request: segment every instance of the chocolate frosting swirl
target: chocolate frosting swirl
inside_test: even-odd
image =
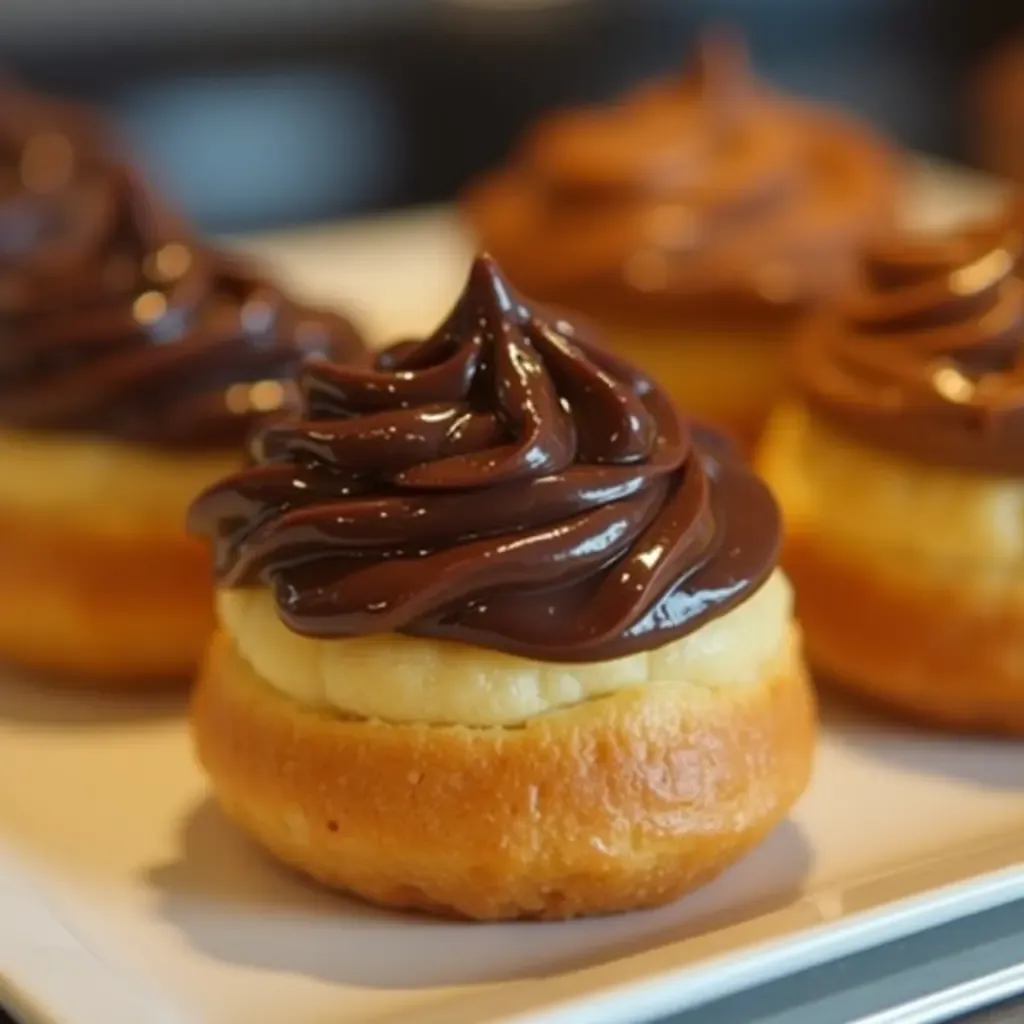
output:
[[[486,180],[468,196],[468,209],[486,247],[493,251],[519,286],[541,298],[601,313],[606,306],[657,315],[667,310],[789,312],[831,292],[849,277],[854,246],[865,234],[888,223],[893,209],[894,166],[886,147],[867,130],[839,116],[775,95],[755,82],[740,46],[727,38],[710,37],[702,43],[692,68],[678,79],[656,82],[628,93],[616,105],[553,115],[529,134],[511,166]]]
[[[201,245],[178,219],[158,204],[90,116],[72,107],[14,91],[0,92],[0,337],[0,423],[19,428],[93,432],[134,442],[173,447],[240,445],[259,418],[293,402],[296,395],[287,383],[305,355],[359,358],[364,350],[351,324],[337,314],[302,307],[246,265]]]
[[[221,586],[271,585],[282,620],[295,632],[324,638],[389,632],[453,639],[547,660],[592,662],[659,645],[691,631],[743,600],[766,579],[776,564],[780,528],[776,508],[765,488],[713,434],[693,433],[657,385],[611,356],[566,322],[544,318],[515,295],[487,257],[475,262],[462,298],[437,332],[423,342],[399,344],[383,354],[372,371],[312,361],[299,374],[304,403],[300,419],[267,427],[254,441],[255,465],[209,488],[192,506],[189,529],[212,540]]]
[[[843,303],[816,318],[799,344],[796,362],[798,377],[810,407],[845,431],[913,458],[985,472],[1024,473],[1024,283],[1013,274],[1024,248],[1024,234],[1008,219],[941,237],[890,237],[874,244],[864,255],[859,284]]]

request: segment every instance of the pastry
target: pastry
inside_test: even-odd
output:
[[[1021,229],[993,224],[941,237],[894,237],[876,243],[864,254],[861,281],[843,303],[818,315],[794,350],[797,397],[773,414],[758,462],[782,506],[787,528],[784,562],[793,580],[810,663],[823,677],[917,719],[963,729],[1024,734],[1024,284],[1012,274],[1021,250]]]
[[[451,316],[430,338],[388,349],[373,372],[313,361],[301,370],[302,414],[260,432],[252,466],[209,488],[191,507],[190,528],[214,544],[220,625],[193,695],[192,722],[198,756],[226,813],[280,859],[320,880],[378,903],[482,919],[568,917],[661,904],[708,880],[754,845],[779,821],[806,784],[811,762],[814,716],[791,616],[789,586],[776,566],[780,522],[770,495],[727,445],[708,432],[692,432],[660,387],[561,321],[525,305],[486,259],[479,259]]]
[[[243,462],[245,435],[263,415],[271,415],[290,399],[286,381],[303,355],[355,356],[362,350],[354,330],[341,316],[302,308],[246,266],[207,248],[156,202],[88,113],[10,88],[0,96],[0,364],[0,659],[52,674],[72,684],[131,691],[192,677],[213,625],[212,588],[208,554],[181,526],[188,503],[202,487]]]
[[[719,424],[745,445],[751,445],[783,383],[783,345],[808,309],[833,294],[848,280],[856,247],[871,233],[888,228],[893,214],[898,162],[882,140],[849,118],[774,93],[754,80],[738,44],[709,37],[685,76],[640,87],[610,107],[555,114],[530,131],[509,164],[468,190],[464,208],[480,242],[527,294],[585,315],[601,326],[608,343],[660,380],[691,413]]]

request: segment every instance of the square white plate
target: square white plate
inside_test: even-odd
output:
[[[814,782],[790,819],[751,857],[694,897],[658,911],[564,924],[473,925],[381,912],[315,888],[271,863],[221,819],[192,761],[180,704],[123,705],[44,692],[12,679],[0,683],[0,993],[29,1018],[67,1024],[338,1022],[595,1021],[638,1021],[1024,895],[1024,751],[1017,745],[931,736],[887,724],[841,708],[828,708]],[[445,211],[427,211],[370,224],[248,242],[311,296],[350,299],[364,322],[377,336],[423,332],[440,316],[459,286],[470,252],[456,220]],[[956,175],[926,169],[913,185],[914,219],[939,222],[988,205],[991,191]]]

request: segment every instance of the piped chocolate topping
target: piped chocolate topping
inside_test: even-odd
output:
[[[457,640],[547,660],[594,661],[655,647],[692,631],[750,596],[776,567],[779,519],[769,492],[716,436],[691,429],[656,383],[609,354],[566,321],[547,317],[515,294],[490,260],[481,257],[451,315],[431,337],[385,351],[372,371],[312,361],[299,374],[304,406],[298,418],[269,426],[253,442],[254,465],[211,487],[193,503],[189,528],[213,541],[219,583],[225,587],[271,586],[282,621],[299,634],[326,638],[392,632]]]
[[[817,414],[848,434],[916,459],[983,472],[1020,475],[1024,470],[1024,283],[1014,273],[1024,247],[1024,228],[1006,218],[981,227],[937,238],[891,237],[875,244],[864,256],[858,287],[843,302],[811,322],[796,351],[795,369],[807,402]]]
[[[122,159],[101,125],[80,109],[10,89],[0,94],[0,424],[23,429],[86,432],[169,448],[239,446],[260,418],[293,405],[297,395],[289,382],[303,357],[318,356],[341,360],[362,358],[363,346],[352,325],[339,314],[303,307],[247,265],[201,244],[179,219],[163,207]]]
[[[676,322],[681,311],[693,316],[787,318],[835,292],[849,280],[858,243],[891,223],[898,162],[879,138],[853,120],[776,93],[756,80],[739,41],[712,35],[703,40],[691,65],[679,75],[639,87],[606,107],[574,110],[550,116],[529,133],[506,167],[487,177],[467,195],[467,207],[484,246],[494,253],[516,284],[535,297],[609,318]]]

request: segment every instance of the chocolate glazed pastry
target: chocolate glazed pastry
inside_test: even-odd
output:
[[[335,637],[396,631],[465,641],[546,660],[602,661],[679,638],[746,599],[767,578],[776,560],[779,530],[775,507],[764,489],[730,457],[721,458],[702,448],[660,387],[579,335],[567,322],[547,323],[513,294],[488,260],[480,259],[451,318],[427,342],[386,352],[373,372],[312,361],[299,374],[305,407],[300,421],[268,427],[254,444],[257,465],[213,487],[192,506],[191,528],[214,538],[218,576],[226,587],[267,583],[273,587],[282,619],[292,630],[308,636]]]
[[[322,880],[378,902],[480,918],[569,916],[660,904],[706,880],[764,836],[804,787],[809,769],[814,714],[791,625],[787,583],[775,570],[780,522],[768,492],[717,436],[691,428],[657,385],[564,322],[531,307],[511,290],[489,259],[480,258],[452,315],[427,340],[392,347],[371,371],[312,361],[301,372],[302,411],[257,435],[252,465],[206,490],[191,507],[190,528],[214,542],[221,624],[194,694],[193,723],[198,753],[225,811],[280,858]]]
[[[641,86],[606,108],[556,113],[533,128],[508,164],[469,190],[464,206],[483,246],[494,253],[515,283],[531,295],[586,314],[603,328],[610,344],[654,374],[692,412],[716,420],[745,442],[752,441],[780,385],[783,346],[810,307],[833,296],[849,282],[859,244],[893,222],[897,159],[871,131],[843,116],[781,95],[756,81],[738,42],[711,36],[701,43],[691,67],[682,75]]]
[[[135,687],[143,679],[188,676],[211,627],[208,557],[180,528],[185,506],[196,490],[243,460],[245,438],[258,423],[291,407],[297,394],[290,379],[306,355],[361,359],[364,350],[351,324],[338,314],[303,307],[244,264],[203,244],[146,188],[90,113],[12,89],[0,95],[0,471],[0,534],[0,620],[0,656],[36,667],[89,678],[98,686]]]
[[[1022,250],[1022,234],[1009,217],[941,238],[891,238],[877,243],[865,254],[860,283],[844,302],[812,322],[795,352],[798,403],[779,409],[767,434],[759,465],[782,504],[787,522],[786,563],[796,586],[798,610],[812,661],[826,677],[916,718],[962,729],[1024,734],[1024,607],[1021,572],[1024,532],[1024,285],[1013,272]]]

